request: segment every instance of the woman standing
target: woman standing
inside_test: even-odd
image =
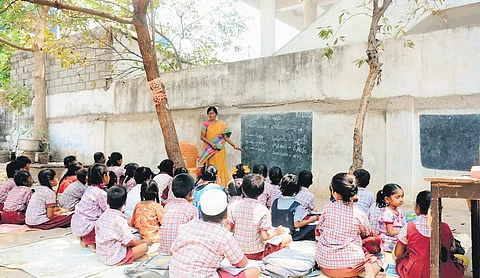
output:
[[[201,129],[201,140],[203,141],[202,148],[203,151],[198,160],[198,164],[213,164],[218,170],[218,175],[220,179],[220,185],[225,187],[229,180],[229,176],[226,163],[226,155],[225,146],[227,142],[229,144],[236,150],[242,151],[242,149],[234,144],[230,138],[231,132],[225,124],[217,119],[218,111],[213,105],[207,109],[208,120],[203,123]]]

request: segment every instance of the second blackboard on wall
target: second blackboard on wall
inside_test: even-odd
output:
[[[311,170],[312,160],[312,112],[296,112],[292,113],[272,114],[244,114],[241,118],[241,138],[243,151],[242,154],[242,163],[249,165],[251,167],[255,164],[262,163],[270,167],[277,166],[281,168],[284,174],[289,173],[297,174],[302,170]]]

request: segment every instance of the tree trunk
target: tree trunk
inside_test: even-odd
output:
[[[35,31],[35,42],[33,48],[34,72],[34,120],[33,139],[40,140],[43,136],[48,139],[47,132],[46,103],[46,85],[45,72],[46,56],[43,51],[44,39],[44,33],[46,25],[48,8],[43,6],[37,5],[38,13]]]
[[[363,167],[363,158],[362,154],[363,148],[363,133],[365,118],[368,106],[370,96],[376,83],[379,83],[381,76],[381,67],[382,65],[379,61],[378,47],[380,43],[377,39],[376,35],[379,29],[379,22],[392,1],[393,0],[384,0],[382,5],[380,8],[378,5],[379,0],[373,0],[372,18],[368,38],[368,44],[366,52],[367,54],[367,63],[369,66],[369,74],[365,83],[355,124],[353,138],[353,152],[352,165],[350,166],[349,173],[351,174],[356,170]]]
[[[133,20],[138,38],[138,44],[143,61],[147,79],[155,106],[159,122],[163,133],[165,148],[169,159],[173,160],[175,164],[175,167],[185,167],[185,163],[180,150],[178,139],[173,120],[169,109],[168,108],[168,100],[166,96],[165,87],[161,81],[160,82],[156,53],[151,40],[146,17],[147,8],[150,1],[148,0],[132,0],[134,8],[134,15]]]

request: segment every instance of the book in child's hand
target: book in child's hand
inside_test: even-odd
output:
[[[397,273],[395,269],[395,265],[393,264],[388,264],[387,269],[386,267],[385,273],[387,277],[399,277],[399,275]]]
[[[285,227],[285,233],[280,235],[278,235],[266,241],[265,242],[265,243],[269,243],[273,245],[278,245],[282,242],[286,235],[290,234],[290,229]],[[272,228],[267,231],[269,234],[275,233],[274,232],[276,228],[276,227]]]
[[[220,264],[220,269],[226,271],[234,276],[239,274],[242,271],[246,269],[251,267],[255,267],[259,266],[262,262],[263,261],[248,260],[248,262],[247,266],[242,268],[238,267],[232,266],[229,261],[225,258]]]

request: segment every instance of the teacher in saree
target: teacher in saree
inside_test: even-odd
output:
[[[234,144],[232,140],[230,139],[231,131],[223,122],[217,119],[218,111],[213,105],[207,109],[208,120],[203,123],[201,129],[202,150],[203,150],[198,160],[198,164],[212,164],[218,169],[218,176],[220,179],[220,185],[225,187],[230,179],[227,168],[226,161],[226,152],[225,147],[226,143],[230,144],[235,150],[243,151],[240,147]]]

